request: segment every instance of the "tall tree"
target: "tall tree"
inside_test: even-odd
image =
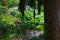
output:
[[[41,11],[41,7],[43,3],[44,5],[44,0],[38,0],[38,13],[39,15]]]
[[[28,0],[28,1],[26,0],[20,0],[18,9],[21,11],[22,16],[24,16],[24,12],[26,4],[26,1],[27,1],[28,5],[34,10],[34,14],[33,15],[35,19],[35,4],[36,6],[35,1],[37,0]],[[44,0],[38,0],[38,14],[40,14],[41,10],[41,8],[40,8],[44,2],[42,1]]]
[[[21,11],[22,16],[24,16],[25,4],[25,0],[20,0],[18,7],[19,11]]]

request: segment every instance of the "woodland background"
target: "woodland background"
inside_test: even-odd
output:
[[[38,0],[33,1],[35,0],[0,0],[0,40],[44,40],[45,39],[45,35],[46,33],[44,31],[44,7],[43,0],[40,1]]]

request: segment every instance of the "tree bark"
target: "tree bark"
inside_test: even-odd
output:
[[[48,30],[47,36],[45,40],[60,40],[60,0],[45,0],[44,3],[45,1],[44,5],[45,3],[45,24],[47,24],[48,26],[45,25],[45,29],[47,29],[44,31]]]

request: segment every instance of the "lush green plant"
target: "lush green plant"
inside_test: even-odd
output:
[[[8,3],[9,8],[17,6],[19,2],[19,0],[9,0]]]
[[[13,17],[8,15],[2,14],[0,14],[0,39],[3,38],[1,39],[5,38],[3,39],[7,38],[11,38],[18,37],[22,37],[23,36],[25,31],[23,33],[22,30],[23,32],[22,26],[18,26],[20,25],[15,23],[16,18]]]
[[[5,38],[8,38],[9,39],[9,38],[20,37],[24,36],[26,31],[25,30],[35,30],[36,29],[36,30],[44,30],[44,13],[43,12],[45,12],[43,10],[44,9],[44,6],[42,6],[42,8],[41,8],[42,11],[41,11],[41,14],[40,15],[37,15],[37,11],[36,11],[36,16],[34,20],[34,17],[33,17],[33,11],[29,9],[28,10],[25,10],[24,14],[25,13],[25,16],[23,18],[19,10],[18,10],[17,4],[19,2],[19,0],[8,0],[8,6],[9,6],[9,9],[7,9],[7,7],[5,7],[5,6],[1,5],[3,3],[4,0],[0,0],[1,4],[0,4],[0,39],[5,39]],[[9,11],[8,14],[5,14],[2,11],[8,10]],[[12,15],[11,13],[13,13]],[[37,39],[40,40],[40,39]],[[37,10],[37,8],[36,9]],[[8,15],[8,14],[10,14]],[[33,38],[35,40],[34,38]],[[16,4],[16,5],[15,5]],[[23,31],[23,32],[22,32]]]

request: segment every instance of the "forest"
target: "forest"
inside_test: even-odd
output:
[[[45,29],[44,24],[44,0],[0,0],[0,40],[45,40],[46,32],[43,31],[45,30],[44,27]]]

